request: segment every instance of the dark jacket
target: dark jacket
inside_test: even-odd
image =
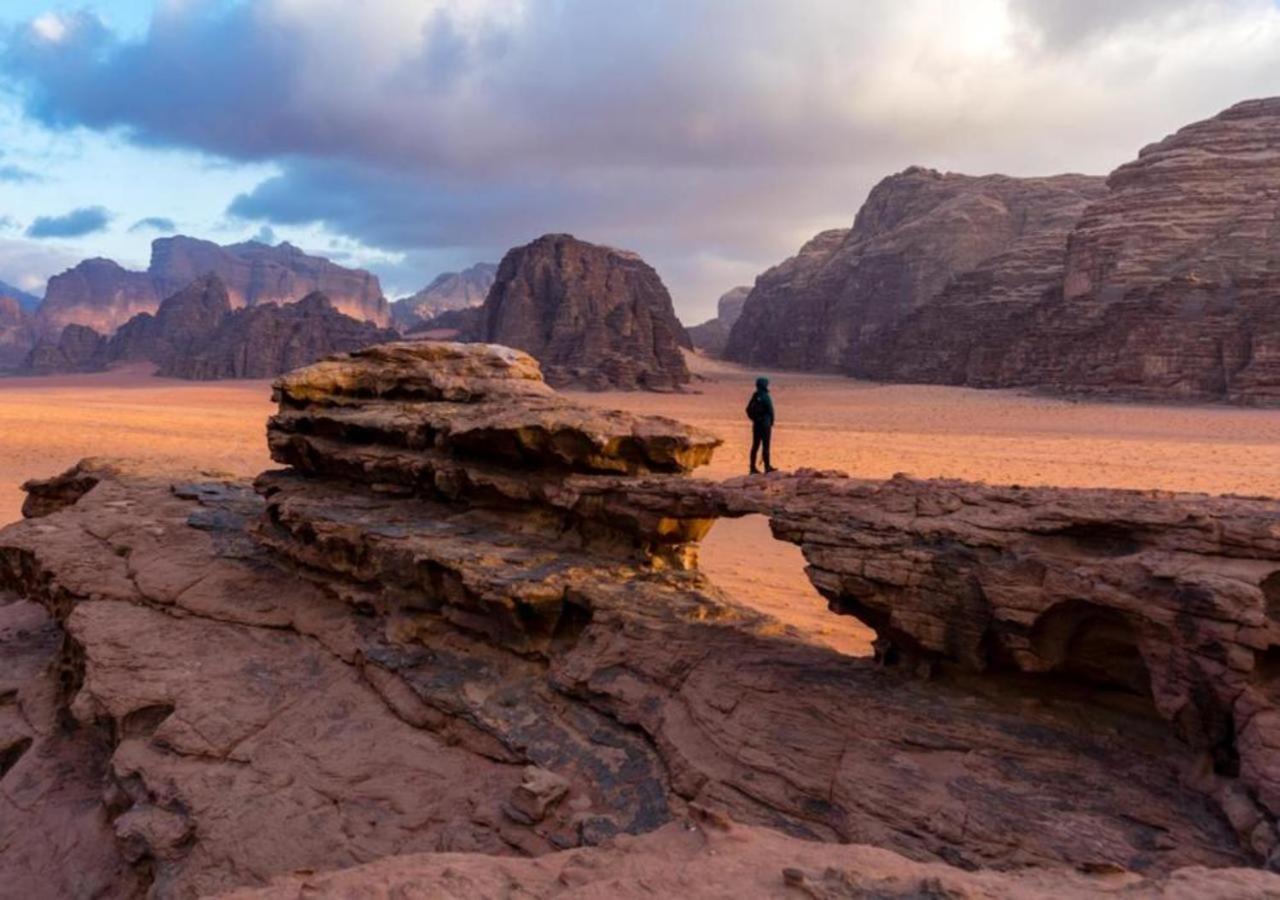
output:
[[[771,428],[774,423],[775,414],[771,396],[768,390],[768,380],[764,378],[759,378],[756,384],[756,390],[753,394],[748,404],[748,415],[756,427],[763,428]]]

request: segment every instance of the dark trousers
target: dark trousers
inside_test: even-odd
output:
[[[766,469],[772,468],[770,455],[771,435],[772,426],[768,424],[757,423],[753,425],[753,437],[750,455],[750,469],[757,470],[757,455],[763,449],[763,464]]]

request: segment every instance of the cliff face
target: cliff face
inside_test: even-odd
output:
[[[540,360],[549,383],[557,385],[580,384],[595,389],[607,388],[673,390],[688,382],[690,376],[680,349],[690,341],[675,315],[671,298],[657,273],[634,254],[584,242],[567,235],[548,235],[508,252],[499,267],[496,280],[483,309],[482,340],[522,349]]]
[[[531,356],[497,346],[403,342],[328,360],[280,379],[267,437],[277,469],[250,484],[95,460],[28,486],[27,521],[0,531],[0,759],[0,835],[7,885],[16,894],[195,897],[292,877],[338,896],[367,892],[377,871],[321,872],[406,854],[452,854],[413,860],[421,893],[472,895],[465,877],[502,872],[501,885],[611,857],[568,848],[601,846],[612,855],[736,821],[805,838],[786,884],[826,897],[854,890],[832,867],[853,852],[917,877],[921,861],[950,885],[1032,869],[1047,896],[1194,891],[1199,866],[1278,865],[1276,741],[1276,507],[1271,501],[1110,491],[1030,490],[902,479],[878,483],[813,472],[717,483],[685,476],[709,460],[719,440],[688,425],[580,405],[549,390]],[[697,545],[718,516],[768,515],[776,537],[799,544],[833,613],[856,615],[877,631],[878,660],[849,658],[786,633],[775,620],[729,601],[697,571]],[[1214,889],[1276,892],[1277,876],[1237,869],[1213,872]],[[537,868],[493,859],[498,855],[545,857]],[[685,883],[676,894],[724,895]]]
[[[161,303],[155,314],[141,313],[129,320],[109,339],[84,326],[66,326],[58,341],[43,339],[30,354],[23,369],[29,374],[50,374],[73,371],[96,371],[124,361],[155,362],[159,375],[197,380],[274,377],[334,353],[344,352],[395,339],[398,334],[352,318],[336,310],[324,294],[313,294],[296,303],[280,305],[269,303],[233,310],[227,287],[217,275],[205,275]]]
[[[97,258],[84,261],[49,280],[45,297],[38,310],[38,318],[42,331],[55,338],[64,326],[74,324],[89,327],[102,334],[109,334],[137,313],[154,312],[164,297],[149,274],[126,270],[111,260]]]
[[[33,320],[16,299],[8,296],[0,295],[0,371],[19,367],[35,344],[35,329]]]
[[[363,270],[345,268],[320,257],[310,256],[286,242],[274,247],[254,241],[226,246],[182,236],[153,241],[150,272],[162,296],[169,296],[206,273],[216,274],[225,284],[233,307],[291,303],[315,292],[324,293],[338,310],[354,318],[384,326],[390,323],[390,313],[377,277]]]
[[[849,231],[824,232],[806,245],[798,255],[760,276],[730,337],[725,351],[727,358],[748,364],[812,370],[853,371],[860,369],[862,354],[879,340],[884,332],[916,310],[932,303],[955,276],[976,270],[1002,254],[1024,262],[1031,269],[1010,277],[1008,288],[1013,293],[1033,292],[1060,272],[1061,262],[1036,251],[1044,242],[1060,242],[1088,202],[1105,190],[1101,179],[1072,175],[1047,178],[971,177],[914,167],[882,181],[872,191]]]
[[[1245,102],[1143,149],[1137,159],[1120,167],[1107,179],[1108,191],[1086,207],[1066,232],[1058,226],[951,280],[934,301],[896,324],[863,354],[851,371],[872,378],[995,387],[1028,386],[1058,391],[1155,400],[1211,400],[1270,405],[1280,403],[1280,235],[1280,98]]]
[[[390,304],[393,323],[402,330],[409,331],[446,312],[477,307],[483,304],[493,284],[498,265],[486,263],[479,263],[461,271],[441,274],[420,292]]]
[[[210,380],[230,378],[270,378],[309,364],[331,354],[345,352],[396,339],[396,332],[357,320],[338,311],[324,294],[314,293],[295,303],[282,305],[266,304],[233,311],[223,316],[213,330],[183,352],[170,354],[162,360],[157,374],[196,380]]]
[[[182,236],[154,240],[150,268],[144,273],[129,271],[106,259],[90,259],[51,279],[38,313],[43,332],[55,336],[66,324],[82,324],[108,336],[137,313],[154,313],[161,302],[207,274],[216,274],[226,287],[232,307],[292,302],[318,290],[330,296],[336,308],[355,318],[385,325],[391,320],[389,310],[376,276],[362,270],[347,269],[321,258],[309,256],[286,242],[274,247],[254,242],[226,246]]]
[[[714,357],[722,355],[732,327],[740,317],[747,298],[752,290],[750,286],[740,286],[732,289],[720,297],[717,303],[717,317],[687,329],[691,342],[695,348]]]

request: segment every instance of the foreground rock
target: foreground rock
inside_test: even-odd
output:
[[[635,254],[577,240],[569,235],[546,235],[527,245],[510,250],[500,264],[494,285],[484,305],[478,339],[523,349],[539,360],[549,383],[555,386],[578,384],[594,389],[606,388],[672,390],[688,383],[690,376],[680,348],[692,345],[674,313],[671,298],[657,273]]]
[[[1237,650],[1271,641],[1263,562],[1277,556],[1264,502],[1091,493],[1022,494],[955,484],[858,482],[813,474],[712,484],[685,475],[709,458],[718,440],[680,423],[580,407],[549,390],[530,356],[495,346],[420,343],[378,346],[283,377],[268,434],[274,458],[290,467],[245,484],[200,474],[163,475],[97,462],[30,486],[29,520],[0,532],[0,591],[37,639],[6,696],[36,698],[66,723],[49,733],[15,717],[0,788],[46,797],[14,804],[0,820],[5,882],[39,891],[68,871],[109,895],[197,896],[414,853],[489,854],[483,871],[474,857],[408,858],[344,875],[304,877],[322,892],[391,889],[408,877],[483,896],[503,871],[539,892],[543,873],[566,879],[595,862],[621,879],[662,852],[700,871],[834,895],[900,875],[913,891],[926,882],[1082,892],[1103,882],[1077,873],[1136,871],[1109,881],[1154,895],[1208,882],[1186,866],[1241,866],[1266,859],[1273,821],[1266,753],[1268,709],[1237,706],[1239,776],[1202,767],[1223,744],[1200,740],[1227,692],[1243,685],[1269,703],[1267,652],[1251,676]],[[763,513],[809,557],[815,582],[840,612],[862,615],[881,635],[881,662],[839,656],[726,599],[696,571],[697,542],[717,516]],[[784,831],[739,830],[743,853],[680,825],[692,816]],[[1113,614],[1132,621],[1156,697],[1135,682]],[[1215,886],[1280,887],[1275,876],[1237,870],[1213,875]],[[1102,611],[1081,617],[1058,603],[1072,588]],[[953,869],[1015,869],[1046,867],[1033,875],[962,874]],[[491,855],[545,857],[527,865],[492,861]],[[599,853],[548,856],[581,845],[606,845]],[[649,886],[664,886],[682,870],[668,864]],[[1104,526],[1110,515],[1137,535],[1127,539]],[[718,893],[701,882],[677,893]]]
[[[717,304],[717,317],[687,329],[690,338],[695,348],[714,357],[722,356],[732,327],[740,317],[751,288],[747,286],[740,286],[732,289],[720,297]]]
[[[206,275],[214,274],[225,284],[232,308],[296,302],[311,293],[323,292],[338,310],[357,319],[384,326],[390,323],[389,309],[376,276],[362,270],[346,269],[322,258],[309,256],[286,242],[274,247],[253,241],[225,246],[184,236],[155,239],[147,272],[132,272],[107,259],[89,259],[50,280],[38,316],[43,333],[54,338],[69,324],[83,325],[107,336],[139,313],[155,313],[162,301]]]
[[[862,354],[875,349],[883,334],[916,310],[929,306],[955,278],[982,278],[998,281],[1007,301],[1017,303],[1038,300],[1041,292],[1061,280],[1066,236],[1089,202],[1105,193],[1103,179],[1076,175],[1045,178],[976,177],[912,167],[877,184],[860,210],[851,229],[824,232],[805,245],[797,256],[759,276],[725,348],[726,358],[748,364],[823,371],[863,371]]]
[[[1179,897],[1228,900],[1268,896],[1276,888],[1276,877],[1256,871],[1188,869],[1167,877],[1109,873],[1089,874],[1026,869],[1009,872],[969,872],[945,865],[916,863],[891,852],[864,846],[832,845],[798,840],[766,829],[739,825],[704,814],[638,838],[619,837],[598,848],[583,849],[534,860],[495,860],[491,857],[457,854],[399,856],[343,872],[299,875],[279,879],[267,888],[236,891],[226,896],[240,900],[284,900],[362,896],[399,896],[402,892],[455,900],[499,896],[646,898],[657,897],[836,898],[1010,898],[1014,900],[1083,900],[1116,894],[1134,898]]]

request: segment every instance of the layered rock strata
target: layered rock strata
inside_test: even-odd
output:
[[[384,326],[390,323],[390,311],[376,276],[362,270],[346,269],[322,258],[309,256],[286,242],[274,247],[253,241],[227,246],[183,236],[154,240],[147,272],[128,271],[109,259],[90,259],[51,279],[37,315],[43,332],[54,339],[67,324],[87,326],[108,337],[137,314],[155,313],[162,301],[207,275],[216,275],[226,288],[232,307],[293,303],[316,291],[327,294],[337,309],[359,320]]]
[[[965,313],[977,322],[1000,318],[1004,311],[1039,299],[1044,290],[1061,281],[1066,237],[1089,202],[1106,193],[1103,179],[1074,174],[1043,178],[977,177],[913,167],[882,180],[871,192],[850,229],[824,232],[805,245],[797,256],[760,275],[730,336],[724,354],[731,360],[762,366],[863,373],[872,363],[863,361],[863,353],[874,352],[885,333],[916,311],[932,305],[955,277],[985,278],[999,289],[982,302],[1001,303],[997,309],[978,309],[967,303]]]
[[[672,390],[688,383],[690,376],[680,348],[693,346],[674,312],[671,298],[656,271],[635,254],[578,240],[569,235],[548,235],[506,253],[482,311],[478,339],[523,349],[539,360],[549,383],[555,386],[578,384],[593,389],[606,388]]]
[[[1271,641],[1263,562],[1277,556],[1262,501],[999,489],[898,480],[884,485],[813,473],[715,484],[686,477],[714,451],[716,438],[671,421],[602,412],[555,396],[528,355],[485,345],[382,345],[285,376],[269,431],[273,456],[290,467],[248,485],[203,474],[165,475],[99,462],[29,486],[29,520],[0,532],[0,611],[21,618],[33,664],[17,667],[4,697],[62,716],[62,728],[41,730],[30,715],[12,719],[0,781],[5,798],[27,791],[0,819],[5,881],[31,896],[71,870],[101,896],[195,896],[412,853],[546,854],[585,844],[625,854],[630,838],[694,816],[766,827],[812,842],[866,843],[937,867],[928,876],[973,885],[953,869],[1044,867],[1044,881],[1075,891],[1101,884],[1069,870],[1111,871],[1153,895],[1199,881],[1182,866],[1242,866],[1271,852],[1266,710],[1236,703],[1238,777],[1214,715],[1240,678],[1267,696],[1268,651],[1250,676],[1240,650]],[[881,662],[840,656],[725,598],[696,571],[696,542],[718,515],[770,514],[777,536],[800,544],[835,611],[863,616],[881,634]],[[884,865],[926,876],[902,857],[811,845],[745,830],[814,892],[840,884],[827,868]],[[1214,882],[1276,888],[1276,877],[1232,870]],[[1125,640],[1134,635],[1153,690],[1147,694]],[[671,843],[679,827],[651,839],[679,855],[696,851]],[[430,893],[453,876],[418,868]],[[1216,752],[1219,773],[1197,769]]]

